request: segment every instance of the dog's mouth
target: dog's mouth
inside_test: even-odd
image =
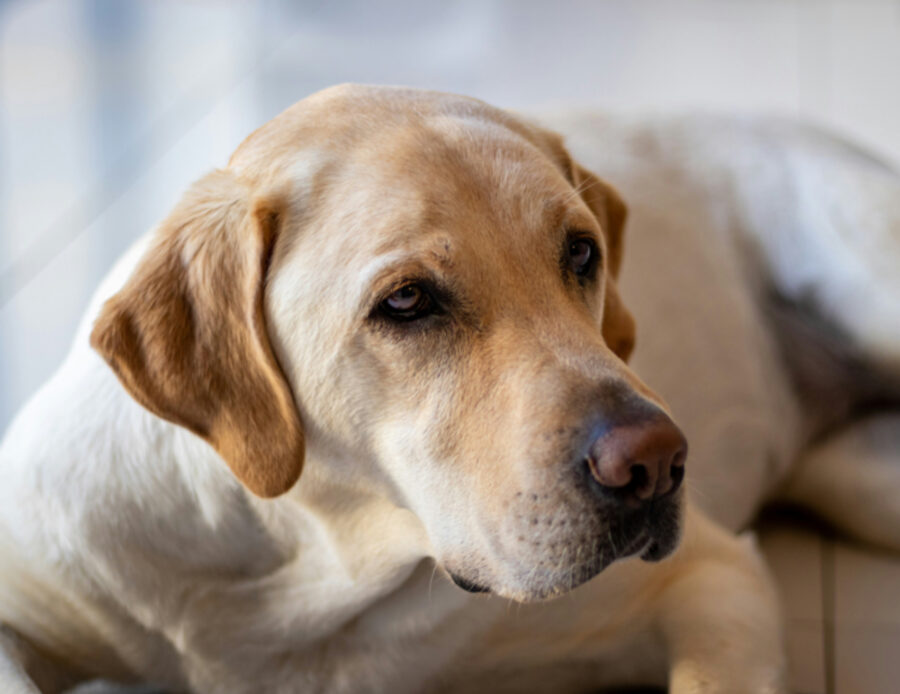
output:
[[[561,572],[560,581],[549,590],[549,597],[567,592],[592,579],[616,561],[633,557],[649,562],[659,561],[670,555],[678,545],[681,533],[681,504],[674,499],[666,499],[645,512],[623,517],[609,523],[605,537],[593,545],[594,551],[585,553],[587,557],[582,563],[574,565],[568,572]]]
[[[617,560],[636,557],[649,562],[659,561],[670,555],[678,545],[681,527],[681,504],[675,498],[663,500],[642,511],[606,519],[598,525],[597,530],[562,554],[547,556],[536,553],[529,556],[526,562],[518,562],[512,574],[520,578],[515,581],[516,587],[511,589],[485,577],[483,572],[469,572],[461,567],[447,568],[448,575],[456,585],[467,592],[481,594],[495,594],[523,602],[548,599],[563,595],[595,577]],[[578,561],[565,561],[569,557],[577,557]]]
[[[458,574],[453,572],[448,572],[453,582],[459,587],[468,592],[477,594],[480,593],[490,593],[492,589],[464,578]]]
[[[675,500],[665,500],[649,514],[643,531],[638,533],[633,541],[626,551],[622,552],[621,557],[636,555],[645,561],[652,562],[660,561],[670,555],[677,547],[681,534],[681,505]]]
[[[677,546],[680,536],[680,532],[675,532],[662,537],[652,538],[640,553],[640,558],[645,561],[652,562],[656,562],[666,558],[672,553]]]

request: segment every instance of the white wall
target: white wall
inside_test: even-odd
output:
[[[234,2],[155,0],[27,0],[0,2],[0,429],[62,359],[92,289],[113,260],[141,232],[164,215],[183,187],[205,170],[222,163],[245,134],[289,104],[318,88],[342,81],[402,83],[472,94],[502,106],[521,108],[583,103],[616,110],[719,110],[789,114],[826,124],[900,163],[900,0],[651,0],[569,1],[501,0],[358,2]]]

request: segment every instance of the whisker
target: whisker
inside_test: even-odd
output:
[[[428,594],[428,601],[431,602],[432,596],[432,590],[434,579],[437,571],[438,565],[437,567],[437,562],[434,562],[433,569],[430,579],[429,583]]]

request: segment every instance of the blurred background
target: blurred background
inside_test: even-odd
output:
[[[408,84],[471,94],[503,107],[523,109],[585,104],[618,111],[706,110],[779,113],[811,120],[850,136],[895,162],[900,162],[900,0],[469,0],[380,2],[161,0],[0,0],[0,432],[24,401],[58,366],[94,287],[116,257],[139,235],[164,216],[188,182],[225,161],[246,134],[298,99],[325,86],[344,81]]]
[[[900,166],[900,0],[493,0],[398,1],[0,0],[0,430],[62,360],[92,292],[113,261],[140,235],[165,215],[191,180],[224,163],[245,135],[297,100],[325,86],[344,81],[405,84],[470,94],[506,108],[539,110],[572,104],[621,112],[674,111],[756,112],[793,116],[831,128]],[[819,527],[769,520],[761,531],[762,543],[782,588],[788,619],[792,681],[797,691],[825,694],[883,694],[900,689],[900,560],[847,544]]]

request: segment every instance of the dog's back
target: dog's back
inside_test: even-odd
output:
[[[691,117],[640,120],[581,114],[550,121],[568,135],[567,143],[588,165],[605,172],[621,188],[630,206],[628,247],[622,277],[623,293],[635,313],[639,331],[633,366],[667,398],[692,444],[690,488],[700,506],[729,528],[745,527],[764,500],[780,494],[792,467],[808,446],[862,414],[892,406],[900,397],[900,240],[900,177],[887,165],[853,146],[812,128],[780,120]]]

